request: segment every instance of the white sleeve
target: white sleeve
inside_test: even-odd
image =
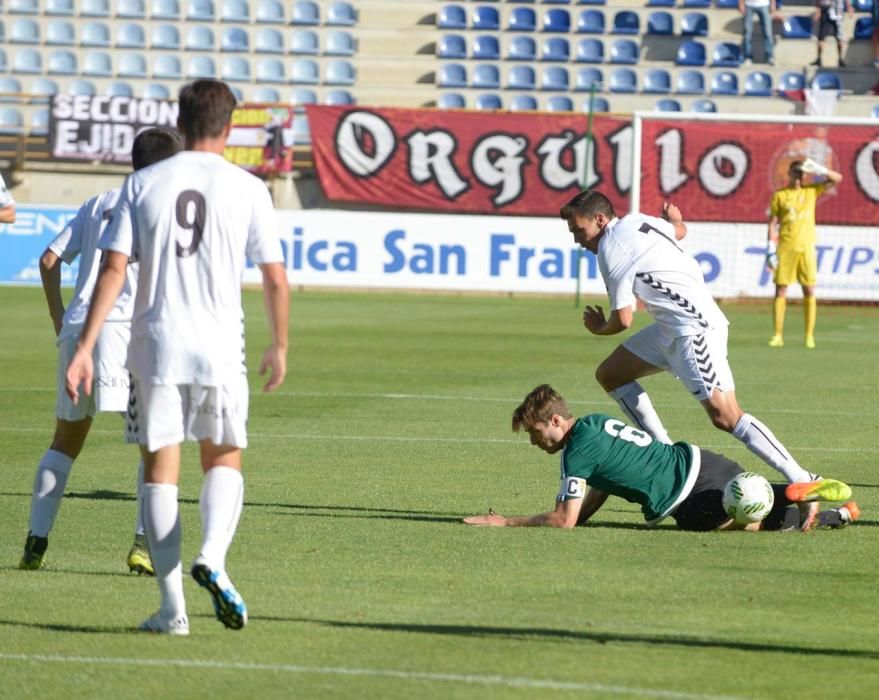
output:
[[[131,259],[136,259],[137,242],[131,202],[132,198],[132,186],[131,175],[125,181],[118,201],[114,209],[109,222],[98,243],[99,249],[123,253]]]
[[[90,200],[80,208],[74,218],[70,220],[64,228],[47,247],[68,264],[72,263],[82,250],[82,237],[83,229],[89,217],[90,205],[94,200]]]
[[[246,250],[247,257],[255,264],[261,264],[283,262],[283,255],[278,228],[278,222],[271,198],[266,188],[260,181],[256,180],[252,200],[252,210]]]
[[[0,178],[0,207],[4,208],[8,206],[15,205],[15,200],[12,196],[8,189],[1,175]]]
[[[634,283],[637,270],[633,258],[616,244],[613,240],[603,241],[598,258],[599,268],[607,288],[611,311],[631,306],[637,302],[634,293]]]

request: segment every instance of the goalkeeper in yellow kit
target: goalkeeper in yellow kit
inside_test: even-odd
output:
[[[825,167],[808,158],[794,161],[790,164],[788,172],[789,181],[787,186],[775,192],[771,201],[768,231],[767,266],[774,270],[774,281],[776,288],[774,303],[774,333],[769,342],[769,347],[782,347],[787,287],[796,280],[801,285],[804,299],[805,331],[805,346],[811,349],[815,347],[814,331],[817,311],[814,290],[817,279],[816,227],[815,220],[817,200],[823,193],[839,184],[842,179],[841,173]],[[809,184],[803,183],[806,175],[811,175]]]

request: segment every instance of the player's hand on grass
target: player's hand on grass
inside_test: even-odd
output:
[[[475,526],[492,527],[502,527],[506,526],[506,518],[490,509],[488,515],[480,515],[468,516],[462,520],[466,524]]]
[[[586,306],[583,315],[583,324],[586,329],[593,333],[597,333],[606,323],[606,319],[603,310],[601,306],[596,305],[595,307],[591,306]]]
[[[80,396],[79,389],[82,387],[86,395],[90,396],[92,391],[94,368],[92,354],[83,350],[78,348],[75,352],[68,366],[66,374],[66,393],[70,397],[74,404],[78,404]]]
[[[271,345],[265,350],[259,369],[259,373],[262,377],[268,369],[269,376],[267,381],[263,388],[263,392],[270,392],[278,388],[283,383],[286,373],[287,355],[287,351],[286,347]]]

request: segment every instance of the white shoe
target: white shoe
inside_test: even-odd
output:
[[[196,582],[210,593],[217,619],[228,628],[237,630],[243,628],[247,622],[247,609],[242,597],[237,591],[228,576],[224,571],[212,568],[203,557],[199,556],[194,561],[191,570],[191,575]]]
[[[178,636],[185,636],[189,635],[189,625],[187,616],[183,614],[173,618],[165,617],[161,610],[156,613],[141,623],[138,630],[149,632],[163,634],[168,634]]]

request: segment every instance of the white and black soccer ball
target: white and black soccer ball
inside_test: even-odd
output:
[[[774,501],[774,492],[768,480],[759,474],[751,472],[742,472],[729,481],[723,490],[722,503],[727,514],[740,524],[746,524],[762,521],[771,511]]]

